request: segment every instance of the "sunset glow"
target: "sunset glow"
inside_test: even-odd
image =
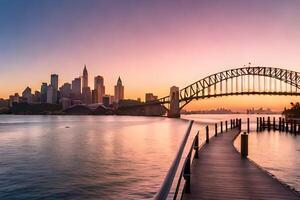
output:
[[[20,93],[28,86],[35,90],[39,90],[42,82],[49,82],[51,73],[59,73],[59,86],[81,75],[85,63],[89,71],[90,78],[89,85],[93,86],[93,77],[97,75],[103,76],[108,95],[113,93],[113,88],[120,75],[125,86],[125,98],[135,99],[139,97],[143,99],[146,92],[152,92],[160,97],[169,95],[169,88],[174,85],[182,88],[213,73],[217,73],[226,69],[240,67],[250,62],[254,65],[285,68],[300,72],[300,24],[299,1],[276,1],[272,0],[262,1],[188,1],[177,1],[140,1],[136,0],[126,1],[106,1],[92,0],[84,1],[74,0],[71,4],[69,0],[37,1],[33,0],[25,1],[13,1],[5,0],[0,2],[0,71],[0,98],[6,98],[16,92]],[[229,108],[238,110],[253,107],[258,103],[263,106],[280,110],[292,101],[300,101],[295,97],[279,97],[245,96],[243,97],[226,97],[200,101],[194,101],[185,109],[193,109],[215,107],[223,107],[225,101]]]

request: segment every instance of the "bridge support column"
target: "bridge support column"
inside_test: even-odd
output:
[[[175,86],[172,86],[170,89],[170,110],[168,112],[168,117],[173,118],[178,118],[180,117],[180,113],[179,98],[179,88]]]

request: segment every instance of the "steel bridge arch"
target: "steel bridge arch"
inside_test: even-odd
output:
[[[191,84],[185,87],[179,91],[179,96],[181,105],[180,108],[181,109],[190,102],[194,99],[198,99],[214,97],[219,96],[242,95],[258,94],[265,95],[300,95],[300,93],[286,92],[268,92],[264,91],[254,92],[247,92],[227,93],[216,95],[204,94],[204,90],[211,88],[212,86],[216,87],[217,84],[232,79],[245,76],[250,76],[267,77],[278,80],[284,83],[294,87],[300,89],[300,73],[298,72],[285,69],[270,67],[264,67],[258,66],[256,67],[244,67],[233,69],[226,70],[221,72],[210,75]],[[159,99],[158,100],[161,104],[170,103],[170,96],[167,96]]]

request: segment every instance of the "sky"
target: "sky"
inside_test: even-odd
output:
[[[300,1],[294,0],[283,1],[279,0],[226,1],[198,0],[177,1],[173,0],[166,1],[150,0],[48,0],[0,0],[0,97],[5,98],[16,92],[20,93],[28,86],[38,91],[42,82],[50,82],[50,73],[58,73],[60,85],[81,75],[85,63],[89,72],[89,85],[93,87],[93,77],[97,75],[103,75],[107,93],[113,94],[113,87],[120,76],[125,86],[125,97],[135,99],[139,97],[143,99],[146,92],[152,92],[160,96],[168,95],[170,87],[174,85],[182,88],[206,76],[226,69],[240,67],[250,62],[254,65],[285,68],[296,71],[300,71]],[[191,109],[223,107],[229,106],[234,109],[240,109],[253,106],[253,102],[263,106],[279,109],[293,101],[300,101],[297,97],[266,97],[250,96],[248,97],[230,97],[194,102],[187,107]]]

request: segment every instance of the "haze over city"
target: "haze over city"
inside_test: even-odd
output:
[[[35,90],[39,90],[41,82],[50,82],[49,76],[54,73],[59,74],[59,85],[68,82],[81,75],[84,63],[88,67],[91,79],[97,75],[103,75],[107,92],[113,95],[113,88],[120,75],[126,88],[125,98],[135,99],[144,98],[145,92],[152,92],[160,97],[169,95],[169,88],[174,85],[182,88],[208,75],[230,68],[241,67],[251,62],[253,66],[267,66],[285,68],[292,70],[299,71],[300,65],[300,26],[298,9],[300,2],[296,1],[194,1],[190,4],[178,1],[100,1],[96,0],[80,1],[19,1],[13,1],[3,0],[0,7],[0,58],[1,62],[0,89],[0,97],[5,98],[16,92],[20,93],[28,86]],[[187,109],[194,109],[220,106],[226,101],[228,107],[239,110],[249,108],[256,102],[260,102],[260,106],[267,106],[279,110],[288,105],[290,101],[299,99],[294,97],[277,97],[271,101],[271,97],[248,96],[250,97],[230,97],[211,99],[200,103],[196,101],[188,105]],[[91,80],[88,85],[94,85]]]

